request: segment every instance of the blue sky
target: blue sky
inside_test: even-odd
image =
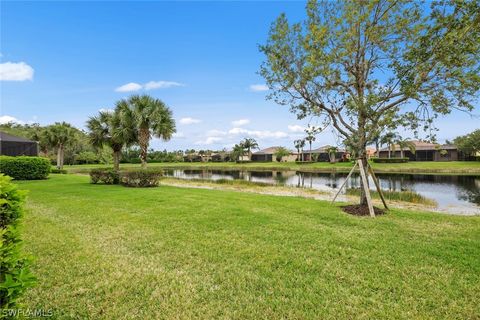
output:
[[[1,121],[11,120],[48,124],[58,121],[66,121],[83,128],[86,120],[100,109],[111,109],[116,101],[133,93],[147,93],[161,99],[170,106],[177,121],[177,135],[169,142],[153,141],[151,146],[157,149],[219,149],[230,146],[246,136],[255,137],[261,146],[282,145],[292,148],[294,139],[302,136],[301,127],[305,127],[308,121],[299,121],[287,109],[265,99],[266,93],[263,89],[263,80],[257,73],[263,58],[257,46],[265,42],[270,24],[283,11],[291,21],[299,21],[304,15],[304,2],[97,2],[9,2],[1,1],[1,63],[17,72],[17,81],[0,81]],[[459,111],[437,121],[440,141],[469,132],[479,127],[477,119]],[[315,145],[337,143],[335,135],[328,130],[318,136]],[[136,88],[140,90],[133,92],[125,91]]]

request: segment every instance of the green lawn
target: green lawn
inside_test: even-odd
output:
[[[288,319],[472,319],[480,317],[480,217],[447,216],[439,214],[392,211],[387,215],[373,219],[350,216],[326,202],[290,197],[280,197],[225,191],[168,187],[164,186],[152,189],[133,189],[120,186],[90,185],[86,176],[68,175],[54,175],[47,181],[19,182],[21,188],[30,190],[24,232],[25,250],[36,256],[33,271],[39,279],[37,286],[29,291],[23,302],[30,308],[52,309],[55,318],[66,319]]]
[[[200,163],[196,162],[192,163],[181,162],[179,163],[150,163],[149,167],[182,168],[199,168],[222,169],[261,169],[294,170],[320,172],[329,172],[334,171],[347,172],[351,169],[352,163],[338,163],[332,164],[325,162],[320,162],[309,164],[300,164],[289,162],[277,163],[279,162],[270,162],[264,163],[258,162],[237,164],[232,162],[220,163]],[[480,174],[480,161],[453,161],[449,162],[414,162],[389,164],[371,163],[376,172],[391,173],[402,173],[459,174]],[[82,172],[94,167],[100,167],[103,165],[76,165],[64,167],[71,172]],[[139,164],[122,164],[121,167],[139,167]]]

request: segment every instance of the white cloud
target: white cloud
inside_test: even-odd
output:
[[[177,132],[173,134],[173,138],[185,138],[185,134],[182,132]]]
[[[21,121],[12,116],[4,115],[5,116],[0,116],[0,124],[6,124],[11,122],[18,123],[23,123],[23,121]]]
[[[235,127],[237,127],[249,124],[250,122],[250,120],[248,119],[240,119],[238,120],[232,121],[232,125]]]
[[[116,92],[131,92],[138,91],[142,89],[142,85],[138,84],[139,83],[130,82],[115,89]]]
[[[187,125],[200,123],[202,121],[199,119],[197,119],[189,117],[184,117],[186,118],[182,118],[179,120],[180,124]]]
[[[33,80],[34,70],[33,68],[24,62],[19,62],[17,63],[11,62],[0,63],[0,81],[18,81]]]
[[[201,140],[194,143],[197,145],[209,145],[222,141],[222,138],[218,137],[208,137],[204,140]]]
[[[302,132],[306,131],[305,130],[305,128],[299,125],[288,125],[288,127],[289,131],[297,133]]]
[[[219,130],[213,129],[214,130],[210,130],[207,132],[207,136],[212,137],[224,136],[227,135],[227,132]]]
[[[248,130],[243,128],[239,128],[238,127],[230,129],[228,133],[232,135],[243,135],[250,136],[256,138],[262,139],[263,138],[283,138],[288,137],[288,134],[284,132],[280,131],[257,130]]]
[[[254,84],[249,86],[250,90],[254,92],[259,92],[268,91],[269,89],[267,85],[263,84]]]
[[[101,112],[112,113],[114,112],[114,109],[104,108],[102,108],[97,111]]]
[[[173,87],[184,86],[184,84],[172,81],[151,81],[143,85],[145,89],[145,90],[160,89]]]
[[[133,82],[128,83],[119,87],[115,89],[115,91],[120,92],[132,92],[142,90],[146,90],[161,89],[179,86],[184,86],[184,84],[172,81],[151,81],[144,84],[141,84]]]

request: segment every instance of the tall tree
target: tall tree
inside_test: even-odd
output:
[[[366,148],[379,130],[391,124],[407,126],[416,134],[420,128],[426,129],[430,137],[433,119],[440,114],[447,114],[453,109],[472,111],[472,102],[480,88],[480,2],[448,0],[432,2],[430,10],[424,7],[425,3],[405,0],[367,0],[357,1],[309,1],[306,7],[307,19],[302,23],[290,24],[283,13],[273,24],[266,44],[260,47],[266,58],[259,71],[272,92],[269,97],[282,105],[286,105],[301,118],[315,116],[330,122],[334,129],[355,148],[358,156],[366,160]],[[366,204],[366,196],[362,193],[361,204]]]
[[[400,150],[400,157],[403,158],[404,156],[404,150],[407,149],[413,154],[416,152],[416,147],[414,143],[410,140],[405,138],[403,138],[400,136],[398,136],[395,141],[395,142],[398,146]]]
[[[313,161],[312,156],[312,143],[316,140],[316,136],[321,130],[321,129],[314,126],[310,126],[310,124],[305,130],[305,131],[307,135],[304,139],[309,143],[309,149],[310,153],[309,154],[310,156],[309,161]]]
[[[391,153],[394,152],[395,152],[395,141],[396,141],[402,138],[394,132],[388,132],[382,136],[381,137],[380,142],[381,144],[385,144],[387,145],[388,153],[388,158],[391,158]]]
[[[298,154],[297,160],[302,161],[303,161],[303,149],[305,146],[305,139],[299,139],[294,141],[294,145],[297,150]]]
[[[242,146],[246,149],[250,160],[251,160],[251,156],[252,154],[251,150],[260,148],[259,147],[258,144],[256,140],[252,138],[245,138],[241,143]]]
[[[275,158],[277,162],[281,162],[283,158],[284,157],[290,155],[290,151],[284,147],[278,147],[274,153]]]
[[[243,156],[245,152],[245,148],[244,148],[243,144],[239,143],[241,144],[235,144],[235,146],[234,146],[231,154],[232,158],[234,161],[238,161],[239,160],[241,156]]]
[[[44,142],[50,147],[56,149],[57,153],[57,168],[62,169],[64,164],[64,156],[65,148],[74,143],[76,138],[76,129],[68,123],[64,122],[57,122],[54,124],[46,127],[42,134]]]
[[[454,143],[457,145],[458,149],[466,155],[469,156],[478,156],[478,153],[480,153],[480,129],[478,129],[466,135],[457,137],[454,139]]]
[[[160,138],[165,141],[170,140],[172,136],[176,131],[175,124],[171,110],[160,100],[147,95],[133,95],[128,99],[119,101],[116,106],[115,112],[118,112],[120,118],[121,136],[127,141],[136,141],[140,148],[141,167],[146,169],[147,163],[148,146],[152,137]]]
[[[92,145],[97,149],[101,149],[106,145],[112,149],[114,168],[115,170],[119,170],[120,157],[123,146],[131,144],[134,141],[126,141],[121,133],[120,117],[118,112],[110,112],[102,111],[96,116],[90,117],[87,123],[87,127],[89,130],[89,139]]]

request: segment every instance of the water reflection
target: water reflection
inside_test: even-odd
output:
[[[456,212],[480,214],[480,176],[431,175],[407,174],[377,174],[382,189],[392,191],[414,191],[425,197],[435,200],[438,204],[438,208]],[[347,173],[315,173],[288,171],[250,171],[228,170],[215,170],[169,169],[164,172],[168,176],[185,179],[205,179],[209,180],[228,179],[240,179],[253,182],[259,182],[291,186],[302,188],[311,188],[323,191],[332,192],[339,188],[345,180]],[[360,188],[361,182],[358,174],[354,174],[347,182],[347,188]],[[373,181],[369,181],[372,189],[374,185]]]

